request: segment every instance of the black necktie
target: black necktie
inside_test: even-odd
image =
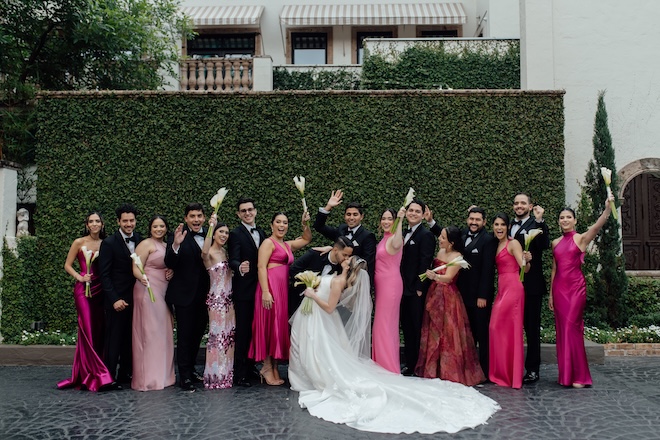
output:
[[[135,242],[136,242],[135,236],[130,236],[132,237],[127,237],[125,238],[125,242],[128,244],[130,241]]]

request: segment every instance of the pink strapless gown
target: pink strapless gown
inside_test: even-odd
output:
[[[85,283],[76,282],[74,288],[74,299],[78,317],[78,327],[76,348],[73,362],[71,378],[61,381],[57,384],[58,388],[74,387],[78,389],[84,387],[91,391],[97,391],[101,387],[113,382],[112,377],[102,360],[105,321],[104,314],[102,289],[100,281],[100,271],[98,267],[98,258],[91,264],[91,280],[90,284],[91,298],[85,297]],[[87,274],[87,269],[85,259],[81,250],[77,256],[81,269],[81,274]]]
[[[575,383],[585,385],[592,385],[592,380],[589,369],[584,342],[584,324],[583,315],[586,304],[586,282],[580,266],[584,263],[584,254],[576,244],[573,237],[577,232],[573,231],[565,234],[553,250],[556,267],[552,290],[556,328],[556,344],[558,367],[558,381],[561,385],[570,386]]]
[[[403,283],[400,272],[400,264],[402,257],[402,249],[394,255],[390,255],[386,249],[386,242],[393,234],[386,231],[376,250],[374,285],[375,293],[375,314],[372,332],[372,359],[382,367],[394,373],[400,374],[400,345],[399,318],[400,304],[403,291]]]
[[[519,267],[515,257],[508,252],[507,245],[496,257],[496,262],[498,274],[498,291],[492,309],[492,313],[489,328],[489,379],[498,385],[516,388],[521,388],[524,371],[524,351],[523,328],[524,300],[524,288],[522,283],[519,279]]]
[[[148,290],[141,282],[136,281],[133,291],[132,352],[133,377],[131,383],[131,388],[139,391],[160,390],[175,383],[174,364],[174,351],[172,315],[165,299],[168,282],[165,278],[166,267],[164,263],[165,247],[156,242],[156,250],[150,254],[143,268],[148,278],[155,298],[155,302],[151,302]]]
[[[285,249],[278,242],[273,242],[275,247],[268,263],[281,264],[267,270],[268,285],[274,301],[273,307],[269,310],[265,309],[262,304],[262,293],[261,284],[257,285],[255,296],[255,310],[252,331],[252,338],[248,356],[258,362],[270,356],[278,360],[288,360],[290,345],[288,317],[288,289],[289,267],[293,262],[294,257],[288,244],[284,243]]]

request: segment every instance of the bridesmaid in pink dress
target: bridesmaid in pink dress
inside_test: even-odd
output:
[[[437,272],[427,269],[426,274],[429,279],[434,281],[427,294],[422,325],[420,352],[415,372],[418,376],[428,378],[438,378],[472,386],[482,383],[486,380],[480,364],[464,303],[456,284],[457,277],[459,276],[460,266],[450,266]],[[443,228],[439,237],[440,249],[434,263],[434,267],[439,267],[461,256],[464,248],[461,232],[456,226]]]
[[[98,212],[92,212],[86,218],[84,235],[73,242],[68,253],[64,266],[66,272],[76,280],[74,288],[74,299],[78,317],[78,331],[71,378],[60,381],[57,385],[60,389],[71,387],[79,389],[84,387],[90,391],[97,391],[105,387],[110,388],[113,384],[112,377],[101,359],[103,351],[104,337],[104,315],[103,300],[98,259],[94,259],[88,269],[82,248],[95,253],[98,252],[101,242],[106,236],[102,218]],[[77,257],[80,267],[80,272],[76,271],[72,266]],[[86,295],[86,288],[88,282],[90,297]]]
[[[403,283],[400,272],[400,264],[402,256],[403,241],[402,232],[402,219],[405,215],[405,208],[400,209],[397,214],[392,208],[387,208],[381,216],[380,227],[384,232],[383,238],[377,246],[376,250],[374,283],[375,297],[375,314],[372,332],[372,359],[382,367],[394,373],[400,374],[400,348],[399,317],[400,303],[403,291]],[[400,218],[394,235],[390,232],[395,216]]]
[[[210,287],[206,303],[208,308],[209,320],[209,335],[206,347],[206,360],[204,374],[204,386],[208,389],[221,389],[233,387],[233,373],[235,338],[235,313],[232,298],[232,271],[229,267],[225,245],[229,237],[229,227],[224,223],[218,223],[214,213],[209,221],[209,226],[213,231],[212,237],[207,234],[202,250],[202,258],[210,278]]]
[[[496,263],[498,275],[498,291],[492,307],[492,313],[489,328],[489,378],[494,384],[521,389],[524,372],[524,352],[523,329],[524,299],[524,287],[519,278],[520,267],[525,267],[525,272],[529,271],[531,256],[530,252],[524,252],[520,243],[516,240],[508,238],[509,217],[504,213],[498,213],[495,217],[493,225],[494,236],[499,240],[496,257]]]
[[[130,388],[141,391],[159,390],[175,384],[174,363],[173,317],[164,297],[173,271],[166,267],[164,261],[166,244],[167,224],[162,216],[156,215],[149,221],[149,237],[139,243],[135,250],[142,262],[146,276],[155,298],[155,302],[151,301],[146,282],[138,268],[133,263],[133,273],[137,280],[133,292],[132,353],[133,374]]]
[[[569,208],[564,208],[559,215],[559,225],[564,235],[552,241],[553,259],[551,286],[552,293],[549,302],[550,309],[554,311],[556,326],[556,345],[559,377],[558,384],[580,388],[593,385],[589,369],[584,343],[584,324],[583,315],[586,304],[586,282],[580,266],[584,263],[584,254],[587,246],[597,235],[611,213],[610,202],[615,199],[611,197],[606,202],[605,209],[594,225],[581,235],[575,232],[576,221],[575,212]]]
[[[310,217],[306,210],[302,217],[303,236],[286,242],[284,238],[288,230],[289,224],[287,215],[281,211],[273,216],[271,223],[272,234],[259,247],[258,261],[257,265],[259,282],[255,295],[255,311],[252,330],[252,339],[249,350],[248,356],[257,362],[264,361],[259,375],[270,385],[280,385],[284,383],[279,374],[276,361],[288,359],[290,345],[288,315],[288,295],[289,267],[293,262],[293,252],[309,244],[312,238],[312,233],[307,223]]]

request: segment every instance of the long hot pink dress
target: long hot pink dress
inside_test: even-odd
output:
[[[400,349],[399,316],[400,304],[403,291],[403,283],[400,272],[400,264],[402,257],[402,250],[391,256],[386,249],[386,242],[393,234],[386,232],[378,245],[376,251],[374,284],[375,294],[375,314],[372,332],[372,359],[384,368],[395,373],[400,374]]]
[[[553,249],[553,254],[556,266],[555,274],[552,286],[552,290],[556,328],[556,345],[559,377],[558,381],[561,385],[570,386],[575,383],[585,385],[592,385],[592,380],[589,369],[584,343],[584,324],[583,315],[586,304],[586,282],[580,266],[584,263],[584,252],[580,250],[574,240],[575,230],[565,234]]]
[[[104,316],[103,299],[98,259],[91,263],[91,278],[90,285],[91,299],[85,296],[85,283],[76,281],[74,288],[74,299],[78,317],[78,327],[76,348],[73,362],[71,378],[63,380],[57,384],[58,388],[74,387],[79,388],[83,387],[91,391],[97,391],[101,387],[113,382],[112,377],[102,360],[104,337]],[[84,254],[80,250],[77,256],[82,275],[88,273]]]
[[[496,262],[498,274],[498,291],[492,309],[492,313],[489,328],[489,343],[490,347],[489,360],[489,379],[498,385],[516,388],[521,388],[524,369],[523,317],[524,313],[524,288],[522,283],[519,279],[519,267],[515,257],[508,252],[508,243],[496,257]]]
[[[208,269],[211,284],[206,303],[208,307],[209,319],[209,335],[206,350],[206,360],[204,374],[204,386],[209,389],[215,389],[230,388],[233,383],[233,372],[235,337],[235,314],[232,299],[232,272],[227,261],[221,261]]]
[[[448,283],[434,281],[427,294],[423,319],[419,357],[415,372],[418,376],[428,378],[438,378],[471,386],[484,382],[486,378],[480,365],[478,355],[470,328],[469,321],[462,297],[456,285],[458,274]],[[440,266],[446,263],[435,258],[434,267]],[[439,273],[444,275],[447,269],[443,269]]]
[[[289,246],[285,241],[284,247],[273,240],[274,248],[268,264],[280,264],[267,270],[268,286],[274,301],[273,307],[269,310],[265,309],[262,304],[262,293],[261,284],[257,285],[255,296],[255,310],[252,331],[252,338],[248,356],[258,362],[270,356],[278,360],[288,360],[290,344],[288,317],[288,290],[289,268],[294,258]]]
[[[155,302],[151,301],[148,290],[141,282],[136,281],[133,292],[132,350],[133,373],[131,388],[141,391],[158,390],[175,384],[174,363],[174,351],[172,315],[165,301],[165,295],[168,283],[165,277],[166,267],[164,263],[165,248],[163,244],[156,243],[156,249],[149,256],[144,266],[145,271],[155,298]]]

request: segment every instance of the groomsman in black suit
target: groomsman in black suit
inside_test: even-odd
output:
[[[406,365],[402,370],[403,375],[412,375],[416,365],[420,347],[422,321],[426,294],[430,281],[421,282],[419,276],[432,266],[436,242],[433,233],[427,228],[421,224],[426,207],[423,201],[415,198],[406,208],[406,218],[408,222],[408,228],[403,231],[404,244],[400,270],[403,281],[403,295],[401,300],[400,315],[401,326],[404,338],[404,352]]]
[[[233,298],[236,319],[234,361],[234,381],[236,385],[247,387],[251,386],[249,379],[258,377],[253,360],[248,359],[248,353],[252,335],[252,326],[255,304],[255,296],[258,280],[257,271],[258,249],[266,237],[263,230],[255,225],[257,212],[254,200],[249,198],[240,198],[237,203],[237,216],[241,220],[241,224],[230,232],[228,243],[229,264],[234,273],[232,280]]]
[[[519,193],[514,197],[513,208],[516,218],[510,224],[510,237],[514,238],[520,242],[524,250],[524,233],[534,229],[541,229],[542,233],[532,240],[529,251],[533,254],[529,272],[525,273],[524,285],[525,295],[524,318],[524,326],[527,342],[527,352],[525,362],[526,373],[523,379],[523,383],[530,384],[539,380],[540,354],[540,336],[541,314],[543,296],[547,294],[547,285],[543,273],[543,251],[550,247],[549,230],[543,218],[544,210],[541,206],[534,206],[529,195],[525,193]],[[529,215],[533,211],[534,219]]]
[[[331,210],[342,202],[343,193],[340,189],[332,192],[331,196],[324,208],[319,208],[313,227],[316,231],[320,233],[329,240],[336,241],[339,236],[346,236],[353,242],[353,254],[363,258],[367,263],[367,269],[373,287],[373,282],[375,259],[377,242],[374,234],[362,226],[361,223],[364,218],[364,210],[361,204],[357,202],[352,202],[347,205],[344,214],[344,219],[345,223],[340,224],[337,228],[327,226],[326,222]]]
[[[99,261],[106,314],[106,328],[104,348],[104,362],[115,381],[122,383],[129,383],[132,375],[132,326],[133,304],[133,288],[136,280],[133,274],[132,266],[133,262],[130,256],[141,239],[140,235],[135,232],[137,209],[129,204],[123,204],[115,210],[119,229],[114,234],[105,238],[100,247],[99,256]]]
[[[463,253],[464,258],[470,265],[470,269],[461,269],[457,284],[465,306],[474,340],[478,347],[480,364],[485,375],[488,379],[489,367],[489,325],[494,295],[494,276],[497,241],[494,236],[486,231],[486,211],[482,208],[473,206],[468,209],[467,228],[462,229],[462,237],[465,247]],[[431,219],[433,214],[429,213],[431,218],[427,217],[432,232],[438,237],[442,229]]]
[[[165,261],[166,266],[173,270],[173,276],[168,285],[166,293],[166,301],[174,307],[177,329],[177,362],[179,374],[179,384],[182,389],[188,391],[195,391],[194,383],[202,382],[203,378],[195,370],[195,365],[198,352],[208,321],[207,309],[205,304],[210,285],[209,276],[203,263],[201,253],[206,231],[203,227],[205,220],[204,208],[200,203],[189,203],[185,209],[184,224],[179,224],[175,231],[174,236],[168,242],[166,250]]]
[[[344,236],[339,236],[336,240],[331,250],[325,253],[314,249],[309,250],[299,258],[296,259],[290,268],[290,275],[292,282],[292,286],[289,290],[289,317],[293,314],[300,304],[302,300],[301,295],[305,288],[304,284],[293,288],[296,281],[295,275],[304,271],[309,270],[317,272],[322,276],[334,273],[340,274],[342,271],[341,263],[352,256],[353,250],[353,244],[351,240]]]

